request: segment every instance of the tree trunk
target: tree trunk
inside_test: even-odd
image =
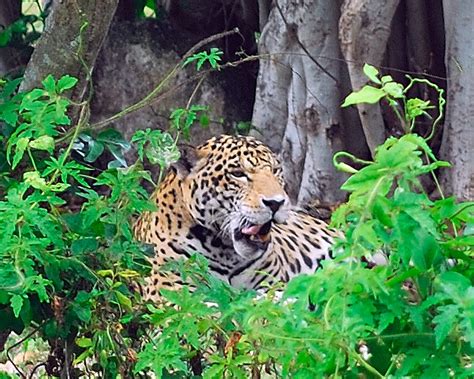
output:
[[[20,17],[21,13],[21,0],[2,0],[2,4],[0,8],[0,30],[6,27],[15,21]],[[7,74],[12,70],[21,65],[22,62],[21,55],[16,49],[9,47],[0,47],[0,77],[1,77]]]
[[[62,1],[54,2],[50,14],[47,19],[44,32],[40,39],[28,64],[23,81],[21,85],[21,90],[29,90],[40,85],[41,81],[49,74],[53,75],[56,79],[66,74],[74,76],[81,79],[74,91],[72,98],[77,101],[81,101],[84,97],[87,84],[86,79],[90,74],[103,41],[107,33],[113,16],[117,7],[118,0],[64,0]]]
[[[316,198],[324,202],[334,203],[342,199],[343,195],[339,188],[343,176],[335,170],[332,164],[333,153],[341,148],[340,134],[336,133],[341,121],[340,105],[341,97],[338,82],[341,68],[340,53],[337,35],[339,12],[333,1],[298,1],[280,0],[275,2],[267,23],[262,32],[259,49],[264,56],[261,61],[257,83],[256,98],[252,123],[259,130],[261,138],[281,155],[288,184],[288,193],[293,200],[300,204]]]
[[[459,200],[474,200],[474,128],[473,124],[474,116],[474,108],[472,104],[474,97],[474,41],[472,37],[474,21],[474,1],[443,1],[446,36],[446,62],[448,82],[448,88],[447,105],[442,144],[441,153],[444,158],[452,163],[453,167],[444,172],[444,183],[449,190],[457,196]]]
[[[400,0],[390,0],[383,2],[376,0],[345,0],[342,8],[342,12],[339,24],[339,33],[342,51],[348,65],[351,82],[353,89],[357,90],[368,82],[362,71],[363,63],[369,63],[376,66],[380,65],[382,61],[391,29],[391,21]],[[369,148],[373,155],[376,147],[385,141],[384,123],[379,105],[359,104],[357,108]]]
[[[271,0],[256,0],[258,1],[258,5],[259,25],[259,30],[262,31],[268,20],[269,14],[270,14],[271,4]]]

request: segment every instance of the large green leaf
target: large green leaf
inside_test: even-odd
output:
[[[342,107],[346,107],[352,105],[363,103],[375,104],[375,103],[379,102],[382,98],[386,96],[386,93],[381,89],[366,85],[361,90],[354,92],[347,96],[342,105]]]

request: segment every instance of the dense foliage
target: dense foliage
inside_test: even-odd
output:
[[[426,117],[430,104],[419,99],[407,99],[407,90],[387,76],[380,78],[375,68],[365,67],[373,84],[347,98],[345,105],[386,100],[394,107],[406,126],[406,135],[388,139],[377,151],[373,162],[361,161],[343,152],[334,157],[336,166],[352,174],[342,188],[350,193],[349,201],[335,212],[332,223],[344,232],[345,238],[337,243],[335,260],[324,262],[324,268],[313,275],[305,275],[260,294],[234,289],[206,274],[205,261],[198,256],[186,262],[177,262],[167,268],[177,270],[197,287],[196,291],[162,291],[163,304],[143,304],[131,283],[148,273],[147,255],[153,252],[133,240],[131,224],[134,215],[154,208],[141,184],[152,179],[142,165],[143,159],[159,165],[161,171],[178,158],[177,141],[198,119],[206,124],[205,107],[195,105],[172,112],[173,135],[158,131],[139,131],[131,138],[139,159],[130,164],[123,154],[131,145],[112,129],[91,131],[86,128],[87,105],[70,103],[66,95],[77,81],[68,75],[58,80],[47,76],[42,87],[26,93],[17,93],[18,80],[3,82],[0,95],[0,247],[0,331],[32,332],[27,338],[43,337],[52,347],[44,369],[52,376],[66,369],[64,351],[71,355],[74,372],[90,376],[92,371],[105,378],[127,377],[153,372],[158,377],[260,377],[264,372],[275,377],[356,377],[361,374],[379,377],[471,377],[474,373],[472,358],[474,351],[474,289],[473,282],[474,208],[472,203],[458,203],[439,189],[440,199],[431,200],[419,181],[425,175],[436,177],[436,170],[449,165],[435,158],[425,138],[414,133],[416,117]],[[362,258],[384,251],[389,264],[368,269]],[[189,61],[202,65],[207,57],[219,57],[212,52]],[[345,156],[363,166],[359,170],[339,160]],[[69,113],[79,108],[79,119],[72,126]]]

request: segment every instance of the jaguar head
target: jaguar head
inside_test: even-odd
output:
[[[290,201],[285,191],[281,166],[275,154],[266,146],[252,137],[232,136],[219,136],[211,139],[191,152],[184,153],[188,156],[183,158],[187,163],[183,177],[183,184],[186,206],[197,223],[219,235],[223,240],[231,241],[236,253],[246,259],[256,258],[266,250],[271,242],[271,231],[274,223],[283,223],[287,220]]]

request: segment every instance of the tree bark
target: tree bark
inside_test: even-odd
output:
[[[407,36],[409,43],[407,44],[410,48],[409,55],[409,67],[411,71],[427,72],[431,63],[431,59],[430,55],[431,51],[431,37],[429,32],[427,14],[427,5],[424,0],[411,0],[406,2]]]
[[[367,83],[367,79],[361,70],[365,62],[377,66],[381,65],[391,28],[391,22],[400,0],[391,0],[383,2],[376,0],[345,0],[342,6],[342,12],[339,24],[339,34],[342,52],[347,62],[352,86],[355,91]],[[373,155],[376,147],[385,141],[384,124],[380,107],[376,105],[361,104],[357,106],[362,125],[370,151]]]
[[[333,1],[298,1],[280,0],[274,4],[267,23],[262,32],[259,50],[264,56],[260,63],[253,118],[253,123],[262,134],[256,134],[281,155],[288,184],[287,191],[293,200],[300,204],[316,198],[324,202],[333,203],[342,199],[343,195],[339,188],[343,176],[335,170],[332,164],[333,153],[341,148],[340,134],[336,132],[341,120],[340,105],[341,97],[338,83],[341,67],[337,30],[339,11]]]
[[[269,14],[270,14],[271,4],[271,0],[256,0],[258,1],[258,5],[259,25],[259,30],[262,31],[268,20]]]
[[[2,0],[2,4],[0,8],[0,30],[6,27],[15,21],[20,17],[21,13],[21,0]],[[21,56],[17,50],[13,48],[9,47],[0,48],[0,77],[1,77],[7,74],[12,70],[21,65],[22,61]]]
[[[57,79],[66,74],[74,76],[80,79],[71,97],[76,101],[83,100],[87,84],[87,78],[93,69],[96,58],[105,37],[118,4],[118,0],[64,0],[62,1],[54,2],[50,14],[47,19],[45,29],[29,62],[21,86],[20,90],[29,90],[40,85],[41,81],[50,73]]]
[[[474,18],[474,1],[443,1],[446,36],[446,52],[445,57],[447,70],[448,84],[447,88],[448,92],[446,113],[441,151],[442,157],[452,163],[453,167],[444,171],[444,183],[449,190],[457,196],[459,200],[474,200],[474,129],[473,125],[474,115],[474,108],[471,103],[474,98],[474,41],[472,37]]]

